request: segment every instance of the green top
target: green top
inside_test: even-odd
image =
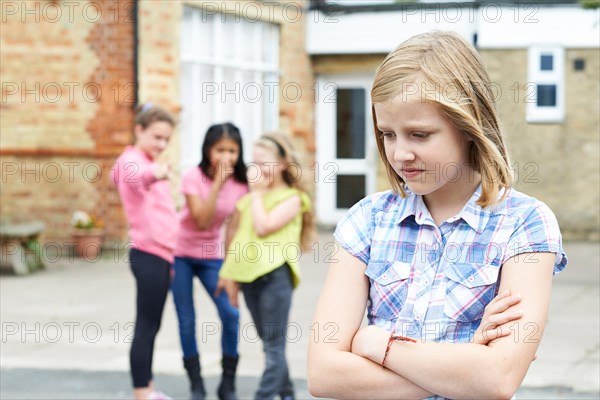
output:
[[[281,266],[287,262],[291,269],[293,284],[294,289],[298,284],[300,279],[300,272],[298,261],[301,255],[300,243],[302,226],[302,214],[310,209],[311,203],[307,194],[294,188],[283,188],[263,193],[263,203],[267,213],[280,203],[296,195],[300,196],[301,202],[301,211],[286,225],[277,231],[263,237],[258,237],[253,226],[251,207],[252,203],[252,194],[247,194],[238,201],[236,207],[239,212],[239,225],[226,252],[224,262],[219,273],[220,277],[244,283],[249,283]]]

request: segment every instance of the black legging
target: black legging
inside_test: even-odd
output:
[[[132,271],[136,280],[137,291],[136,306],[136,319],[134,336],[130,352],[130,365],[134,388],[140,388],[147,387],[152,379],[152,362],[154,341],[160,327],[163,309],[170,285],[170,279],[171,263],[155,255],[135,249],[131,249],[129,256]]]

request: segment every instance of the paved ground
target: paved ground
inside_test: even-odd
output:
[[[47,256],[48,270],[24,277],[3,274],[0,278],[1,341],[0,346],[0,399],[116,399],[129,397],[128,352],[132,329],[134,282],[127,265],[127,253],[107,253],[97,262],[89,262],[64,255],[57,260]],[[549,321],[538,356],[518,394],[519,399],[581,399],[600,398],[600,303],[599,280],[600,248],[598,244],[570,243],[565,246],[570,260],[569,268],[555,278]],[[322,232],[312,252],[304,255],[302,261],[304,280],[295,294],[288,338],[288,355],[292,375],[295,379],[298,398],[311,398],[306,389],[306,348],[311,336],[311,318],[326,271],[325,261],[332,253],[330,233]],[[182,366],[174,307],[169,296],[160,334],[157,340],[154,367],[157,384],[166,392],[178,398],[186,398],[187,385]],[[209,391],[213,396],[219,372],[220,346],[216,311],[202,290],[196,290],[199,317],[198,332],[204,332],[201,345],[203,367]],[[263,365],[262,351],[249,315],[242,304],[241,355],[238,385],[241,398],[251,398]]]

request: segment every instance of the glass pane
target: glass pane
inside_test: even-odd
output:
[[[347,209],[351,207],[363,198],[365,197],[365,175],[337,175],[336,188],[336,207],[339,208]]]
[[[264,23],[261,28],[262,30],[262,37],[263,41],[262,46],[262,61],[265,63],[274,65],[278,65],[278,50],[279,44],[277,39],[278,37],[278,27],[272,24]]]
[[[257,106],[260,102],[260,88],[257,83],[254,82],[254,73],[249,71],[242,71],[238,74],[242,75],[240,84],[241,92],[240,102],[236,105],[240,108],[236,120],[232,121],[238,126],[242,133],[247,134],[251,137],[255,134],[254,123],[258,122],[256,118],[256,112],[261,109]]]
[[[197,29],[194,33],[194,37],[188,39],[193,42],[196,48],[195,56],[199,57],[202,59],[210,59],[214,57],[214,37],[213,30],[215,17],[212,15],[206,15],[198,10],[199,18],[196,19],[197,25]]]
[[[365,155],[365,104],[366,94],[364,89],[337,89],[337,108],[336,112],[337,128],[337,146],[336,157],[347,159],[363,159]]]
[[[240,23],[235,21],[241,17],[231,14],[225,14],[224,18],[226,22],[223,24],[221,32],[222,32],[222,36],[220,40],[221,45],[220,49],[222,56],[223,60],[231,60],[235,59],[236,51],[241,44],[236,42],[236,26]],[[221,21],[224,19],[218,19]]]
[[[537,85],[537,106],[543,107],[547,106],[548,107],[552,107],[556,106],[556,85]]]
[[[541,55],[540,62],[540,67],[541,71],[552,71],[553,69],[553,56],[551,55]]]
[[[181,46],[181,54],[188,54],[192,51],[191,48],[192,43],[191,39],[193,27],[193,15],[194,11],[191,7],[185,6],[184,8],[182,25]]]
[[[256,52],[255,33],[258,23],[252,23],[242,18],[239,23],[241,31],[241,41],[244,43],[241,47],[241,59],[246,62],[250,62],[254,61],[255,56]]]
[[[278,120],[278,106],[280,90],[279,84],[279,76],[275,73],[265,73],[263,76],[262,96],[263,112],[263,129],[265,132],[276,131],[280,128],[277,126]]]
[[[223,122],[230,121],[235,123],[236,114],[235,113],[237,104],[240,102],[241,98],[240,83],[236,81],[235,70],[230,68],[223,68],[223,81],[219,87],[218,105],[221,109],[222,120],[217,122]]]

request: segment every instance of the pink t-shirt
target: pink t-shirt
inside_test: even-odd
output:
[[[127,146],[116,162],[111,172],[113,181],[116,185],[125,211],[129,227],[129,235],[133,248],[153,254],[173,263],[174,259],[173,252],[177,234],[177,216],[173,199],[171,194],[168,180],[157,180],[153,174],[157,164],[144,152],[133,146]]]
[[[222,259],[224,254],[224,232],[222,228],[224,221],[234,212],[237,201],[249,191],[247,185],[238,181],[231,175],[222,186],[218,194],[213,218],[209,227],[204,230],[199,230],[186,202],[179,214],[180,224],[175,251],[175,256],[202,259]],[[199,167],[194,167],[185,172],[182,178],[182,194],[198,196],[204,201],[208,198],[213,184],[212,180],[205,175]]]

